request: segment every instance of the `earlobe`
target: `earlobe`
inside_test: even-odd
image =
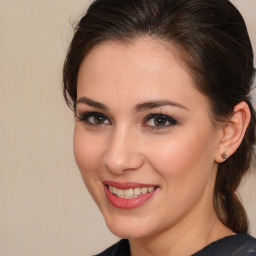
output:
[[[219,163],[223,162],[235,152],[240,145],[244,137],[245,133],[250,121],[251,115],[250,110],[248,106],[245,102],[241,102],[235,106],[233,114],[222,128],[220,133],[221,135],[219,140],[218,149],[216,152],[215,161]]]

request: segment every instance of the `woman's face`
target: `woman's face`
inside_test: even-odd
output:
[[[91,51],[82,62],[78,76],[76,121],[74,135],[74,148],[75,158],[85,183],[90,193],[103,214],[107,224],[111,231],[118,236],[125,238],[136,238],[145,237],[174,228],[180,225],[191,227],[201,218],[213,212],[212,201],[217,165],[214,161],[218,146],[218,133],[213,126],[209,116],[209,107],[207,99],[196,89],[191,78],[174,54],[175,50],[168,49],[158,42],[151,39],[140,39],[128,44],[123,44],[110,41],[100,44]]]

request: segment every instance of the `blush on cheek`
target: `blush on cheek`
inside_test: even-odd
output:
[[[85,150],[83,143],[79,140],[79,136],[75,135],[77,134],[75,132],[74,137],[73,145],[74,151],[74,156],[77,164],[79,168],[81,167],[83,163],[82,158],[83,160],[83,156],[86,152],[86,148]]]
[[[168,141],[168,140],[164,142],[154,143],[154,147],[149,147],[148,145],[147,156],[148,160],[150,161],[152,166],[154,166],[154,169],[159,172],[160,175],[178,175],[184,168],[187,162],[189,162],[192,157],[191,155],[191,151],[189,152],[185,152],[186,150],[182,147],[180,143],[178,143],[174,142],[179,139],[174,137],[172,141]]]
[[[91,170],[92,165],[93,167],[94,155],[94,147],[90,146],[93,145],[87,139],[80,135],[75,133],[74,136],[74,145],[73,143],[74,150],[74,154],[76,162],[81,172],[85,170]]]
[[[87,180],[91,180],[98,181],[100,178],[100,173],[102,169],[100,166],[102,163],[102,155],[104,151],[103,142],[96,138],[92,136],[90,136],[83,131],[75,131],[74,136],[73,146],[74,148],[74,154],[77,165],[83,177],[85,183],[87,183]]]
[[[212,147],[208,141],[207,132],[201,132],[199,135],[197,131],[190,130],[180,136],[177,134],[173,135],[170,140],[159,140],[154,143],[154,148],[147,146],[148,150],[147,151],[148,159],[151,163],[154,168],[161,176],[168,177],[177,177],[181,176],[186,177],[186,175],[191,176],[197,176],[197,172],[201,172],[202,167],[200,166],[204,158],[208,158],[207,152],[209,151],[208,147]]]
[[[99,189],[102,185],[99,179],[98,165],[99,163],[99,151],[96,146],[91,146],[94,145],[92,141],[91,142],[89,138],[85,138],[88,136],[83,136],[84,134],[79,133],[75,133],[74,136],[74,154],[76,162],[82,176],[85,185],[86,185],[87,189],[96,203],[98,204],[98,199]],[[100,186],[98,186],[99,184],[100,182]]]

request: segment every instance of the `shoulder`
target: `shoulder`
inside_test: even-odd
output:
[[[239,234],[230,236],[221,239],[210,244],[198,252],[192,255],[195,256],[211,256],[215,255],[222,256],[226,255],[235,256],[256,256],[256,239],[251,236],[247,234]]]
[[[245,234],[236,234],[238,235],[229,236],[221,239],[210,244],[198,252],[191,256],[227,256],[225,255],[234,256],[256,256],[256,239],[249,235]],[[129,244],[128,240],[124,239],[118,242],[105,250],[99,254],[94,256],[120,256],[118,255],[126,256],[130,256],[130,251]]]
[[[118,242],[105,250],[99,254],[95,255],[96,256],[120,256],[118,255],[126,256],[130,256],[130,249],[128,240],[124,239],[123,239]]]

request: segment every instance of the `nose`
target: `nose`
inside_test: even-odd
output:
[[[114,174],[121,174],[128,171],[134,171],[139,169],[143,165],[144,161],[142,153],[140,149],[140,145],[138,136],[135,131],[132,130],[125,127],[120,127],[113,130],[111,135],[109,138],[107,146],[103,159],[103,163],[106,168]]]

